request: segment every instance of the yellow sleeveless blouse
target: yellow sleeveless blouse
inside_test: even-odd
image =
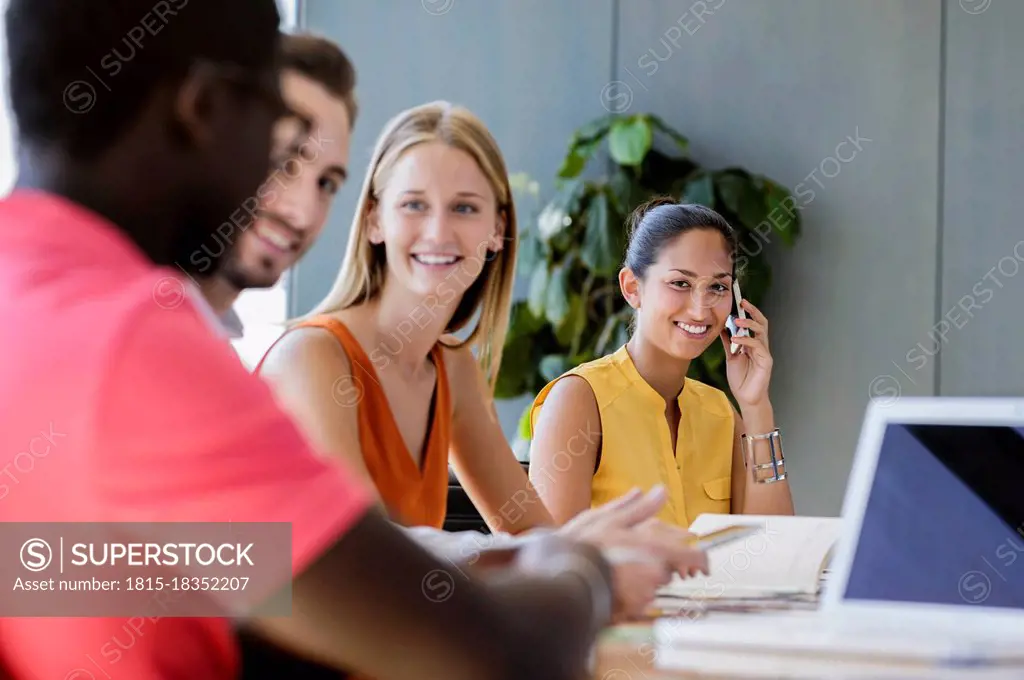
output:
[[[569,374],[586,379],[595,394],[601,423],[600,456],[592,484],[591,507],[597,507],[617,498],[637,487],[645,491],[663,483],[669,498],[658,517],[663,521],[685,528],[701,513],[729,513],[731,503],[731,474],[734,437],[734,411],[727,397],[722,391],[688,377],[678,400],[681,415],[674,452],[671,445],[663,398],[641,377],[624,345],[614,353],[572,369],[545,386],[535,399],[530,414],[531,429],[535,425],[540,409],[555,383]]]

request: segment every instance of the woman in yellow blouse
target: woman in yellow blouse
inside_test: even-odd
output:
[[[631,339],[615,353],[574,368],[547,385],[536,398],[532,410],[531,480],[555,520],[562,523],[587,507],[599,506],[634,488],[648,489],[663,483],[670,496],[658,519],[686,528],[700,513],[793,514],[791,493],[782,467],[767,464],[781,457],[781,436],[776,427],[768,390],[772,366],[766,317],[745,299],[742,304],[749,318],[735,321],[753,336],[731,338],[725,324],[732,310],[737,234],[719,214],[703,206],[680,204],[670,199],[656,199],[638,208],[631,217],[630,241],[619,280],[622,293],[636,315]],[[686,377],[690,363],[717,340],[725,345],[728,384],[741,412],[732,406],[724,392]],[[740,346],[736,354],[730,353],[730,342]]]

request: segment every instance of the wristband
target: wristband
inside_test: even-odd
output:
[[[786,479],[785,461],[781,441],[781,436],[779,428],[775,428],[772,432],[755,435],[742,434],[741,439],[743,451],[744,466],[750,470],[754,483],[767,484],[778,482]],[[770,456],[770,461],[758,464],[755,458],[752,441],[767,440]],[[763,471],[766,475],[760,475]]]

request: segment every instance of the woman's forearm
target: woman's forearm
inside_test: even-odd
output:
[[[749,461],[748,452],[744,447],[743,453],[744,459],[747,463],[742,510],[744,514],[775,515],[794,515],[794,508],[788,479],[767,484],[754,482],[754,473],[750,466],[754,463],[762,463],[771,460],[771,443],[765,439],[751,441],[747,443],[752,448],[754,461]],[[742,416],[747,436],[752,436],[771,433],[776,427],[772,404],[767,401],[761,405],[742,407]]]

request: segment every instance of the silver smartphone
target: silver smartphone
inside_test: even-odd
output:
[[[749,317],[741,304],[743,300],[738,281],[734,280],[733,285],[733,308],[732,312],[728,318],[726,324],[730,332],[730,337],[746,337],[750,336],[750,331],[746,328],[741,328],[734,323],[737,316],[742,319],[746,319]],[[734,343],[730,343],[730,352],[735,355],[741,346]]]

